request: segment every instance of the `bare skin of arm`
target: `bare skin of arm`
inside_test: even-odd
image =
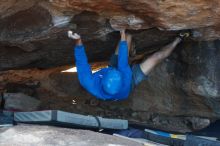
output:
[[[77,45],[82,45],[82,40],[81,39],[77,39],[75,40],[76,44]]]
[[[153,54],[148,58],[140,64],[140,67],[144,74],[147,75],[151,72],[154,67],[170,55],[175,48],[181,41],[181,40],[178,36],[173,42],[165,46],[159,51]]]

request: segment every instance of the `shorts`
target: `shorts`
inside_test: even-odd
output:
[[[148,75],[147,77],[143,72],[140,67],[140,64],[135,64],[131,66],[132,74],[132,79],[131,86],[133,90],[134,88],[134,87],[138,85],[143,81],[148,79]],[[117,68],[118,59],[118,55],[115,55],[115,54],[111,56],[109,66]]]

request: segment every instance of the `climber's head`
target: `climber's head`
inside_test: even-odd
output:
[[[117,70],[113,68],[109,70],[108,70],[106,74],[103,76],[102,83],[103,88],[106,93],[113,95],[119,92],[120,89],[122,85],[122,80],[121,73]]]

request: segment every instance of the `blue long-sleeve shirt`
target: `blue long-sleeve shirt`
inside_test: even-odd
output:
[[[105,92],[102,87],[102,78],[109,69],[111,69],[110,67],[104,68],[93,74],[90,65],[88,64],[88,60],[86,55],[85,50],[83,45],[77,45],[75,48],[75,53],[74,51],[75,58],[76,68],[77,66],[78,78],[79,80],[81,85],[89,92],[93,95],[100,99],[105,100],[122,100],[127,98],[128,97],[131,90],[131,84],[132,74],[131,69],[128,63],[128,49],[127,42],[122,40],[119,44],[118,63],[118,65],[117,70],[121,72],[122,76],[122,84],[121,88],[117,94],[111,95]]]

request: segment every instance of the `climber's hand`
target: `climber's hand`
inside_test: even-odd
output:
[[[68,37],[72,39],[77,40],[81,39],[80,35],[79,35],[76,33],[74,33],[74,35],[72,31],[68,31]]]
[[[126,37],[125,30],[121,30],[120,32],[121,36],[121,41],[125,41],[126,39]]]
[[[76,45],[82,45],[82,41],[80,35],[79,35],[76,33],[72,34],[74,33],[72,31],[68,31],[68,37],[75,40]]]

